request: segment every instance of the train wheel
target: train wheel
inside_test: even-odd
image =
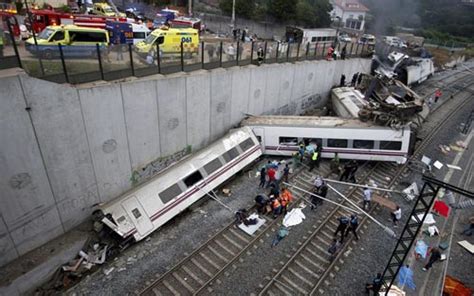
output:
[[[370,118],[370,113],[371,115],[370,111],[362,109],[358,112],[359,119],[363,122],[367,122]]]

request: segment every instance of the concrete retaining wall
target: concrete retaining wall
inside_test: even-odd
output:
[[[55,84],[29,77],[24,74],[4,75],[0,80],[0,144],[0,185],[1,199],[0,242],[0,262],[1,266],[69,230],[90,216],[94,204],[111,200],[131,187],[137,180],[142,181],[171,162],[186,154],[190,147],[195,151],[223,135],[228,129],[239,123],[245,114],[297,114],[306,108],[325,105],[331,86],[338,83],[342,72],[350,79],[355,72],[368,72],[371,60],[361,59],[343,61],[309,61],[292,64],[272,64],[259,67],[252,66],[174,74],[166,77],[161,75],[108,84],[72,86]]]

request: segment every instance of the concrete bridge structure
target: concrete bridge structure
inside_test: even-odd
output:
[[[355,72],[369,72],[371,59],[354,58],[349,60],[329,61],[312,61],[196,71],[165,76],[157,75],[111,82],[100,82],[82,85],[57,84],[33,78],[18,69],[0,71],[0,185],[1,199],[0,242],[0,266],[4,265],[33,249],[70,230],[90,217],[95,204],[111,200],[138,183],[146,179],[191,151],[197,150],[213,141],[238,124],[246,114],[300,114],[304,109],[326,105],[331,87],[338,84],[342,73],[349,80]]]

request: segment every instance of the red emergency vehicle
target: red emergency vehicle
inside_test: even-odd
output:
[[[20,30],[18,22],[14,14],[3,11],[0,11],[0,20],[1,18],[0,26],[6,34],[9,34],[9,31],[7,23],[7,19],[9,19],[13,33],[14,36],[16,40],[20,40],[21,39],[20,34]],[[10,41],[9,39],[8,42]]]
[[[31,9],[30,12],[32,16],[33,22],[33,28],[36,33],[41,32],[45,27],[53,25],[66,25],[73,24],[78,26],[100,28],[105,29],[106,21],[114,21],[125,22],[128,20],[123,17],[111,17],[92,15],[76,15],[67,13],[59,12],[52,10],[39,10]],[[29,18],[25,18],[25,23],[30,31],[32,26],[29,23]]]

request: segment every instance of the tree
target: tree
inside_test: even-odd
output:
[[[299,0],[297,4],[296,21],[298,24],[307,27],[317,28],[324,27],[328,27],[331,23],[330,14],[332,7],[328,0]]]
[[[268,0],[267,5],[268,13],[275,18],[278,22],[294,20],[296,17],[296,6],[293,1],[283,0]]]

